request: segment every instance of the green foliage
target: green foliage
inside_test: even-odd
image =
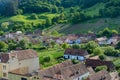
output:
[[[96,43],[97,42],[91,41],[89,42],[85,45],[85,49],[86,49],[91,53],[93,53],[93,50],[98,47],[100,46]]]
[[[63,49],[67,49],[68,48],[68,44],[66,43],[65,42],[62,46]]]
[[[44,62],[50,62],[50,58],[51,59],[48,55],[47,57],[44,57]]]
[[[120,41],[119,41],[116,46],[117,49],[120,49]]]
[[[79,49],[81,47],[79,45],[75,44],[71,46],[73,47],[71,48],[75,49]]]
[[[38,17],[35,13],[32,13],[31,17],[30,15],[30,19],[38,19]]]
[[[50,18],[47,18],[46,21],[46,26],[51,26],[52,24],[52,22]]]
[[[120,1],[118,0],[109,0],[109,2],[107,2],[104,9],[100,9],[100,11],[99,12],[102,17],[108,17],[115,18],[119,16],[120,16]]]
[[[75,64],[79,63],[79,60],[74,59],[72,60],[73,64]]]
[[[100,47],[96,47],[93,51],[93,54],[96,55],[100,55],[104,53],[104,52]]]
[[[9,50],[15,50],[17,46],[16,44],[11,42],[11,43],[8,44],[9,48]]]
[[[28,47],[28,41],[24,39],[22,40],[21,40],[17,46],[18,47],[22,48],[23,49],[27,49]]]
[[[105,28],[101,31],[99,31],[98,36],[105,36],[109,38],[110,37],[114,34],[118,34],[118,31],[116,30],[110,30],[109,28]]]
[[[5,42],[1,41],[0,42],[0,52],[5,51],[8,49],[8,46]]]
[[[53,41],[51,41],[51,45],[53,49],[56,43]]]
[[[118,57],[120,55],[120,51],[119,50],[115,50],[114,47],[108,46],[110,47],[106,47],[105,50],[104,54],[108,56],[113,56]]]
[[[106,58],[106,56],[104,55],[99,55],[100,60],[105,60]]]
[[[97,72],[103,70],[107,70],[107,66],[99,66],[95,68],[96,73]]]

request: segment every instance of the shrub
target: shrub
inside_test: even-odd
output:
[[[99,56],[100,60],[105,60],[106,56],[105,58],[105,55],[101,55]]]
[[[96,73],[97,72],[103,70],[107,70],[107,66],[99,66],[95,68]]]
[[[50,62],[50,58],[51,57],[48,56],[44,57],[44,62]]]

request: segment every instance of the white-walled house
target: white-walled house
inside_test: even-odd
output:
[[[29,68],[28,69],[28,73],[31,73],[36,71],[40,68],[39,65],[39,58],[37,53],[36,52],[36,51],[30,49],[26,50],[15,51],[8,53],[4,54],[0,54],[0,62],[1,60],[0,65],[2,68],[2,70],[0,72],[1,75],[0,76],[1,78],[5,78],[8,79],[8,72],[13,71],[13,70],[25,67]]]
[[[64,53],[64,56],[62,56],[66,59],[74,59],[81,60],[81,61],[85,60],[85,59],[88,54],[89,53],[85,50],[77,49],[66,49]]]

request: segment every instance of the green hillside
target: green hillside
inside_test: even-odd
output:
[[[66,33],[64,34],[73,33],[86,33],[90,31],[95,32],[97,32],[105,28],[105,27],[109,27],[111,29],[116,29],[119,33],[120,23],[119,17],[120,15],[120,1],[118,0],[88,0],[75,0],[77,1],[71,0],[56,0],[58,1],[53,0],[49,1],[50,0],[19,0],[13,0],[15,1],[14,3],[10,0],[1,1],[3,0],[0,1],[0,8],[1,6],[0,13],[0,36],[8,31],[16,31],[20,30],[24,32],[28,31],[32,31],[38,29],[43,30],[47,30],[51,31],[55,30],[61,33]]]

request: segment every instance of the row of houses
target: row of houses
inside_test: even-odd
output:
[[[89,65],[89,66],[90,67],[86,66],[86,63],[87,61],[76,64],[74,64],[69,60],[64,62],[63,62],[59,64],[49,68],[48,69],[40,70],[40,74],[41,80],[118,80],[120,79],[117,73],[118,72],[113,71],[114,69],[110,72],[106,70],[102,70],[98,72],[96,72],[93,70],[93,66]],[[103,65],[102,62],[101,65]],[[104,65],[106,65],[105,63]],[[113,75],[114,73],[114,77]]]
[[[115,70],[115,68],[114,64],[110,61],[104,61],[93,59],[86,59],[83,61],[77,64],[73,64],[71,60],[67,60],[59,64],[53,66],[46,69],[41,69],[40,66],[39,58],[37,52],[33,50],[30,49],[26,50],[12,51],[8,53],[1,53],[0,56],[0,80],[84,80],[82,79],[87,80],[119,80],[119,78],[118,74]],[[97,66],[102,66],[104,65],[108,67],[108,70],[103,70],[96,73],[94,70]],[[69,50],[68,51],[69,53]],[[85,53],[86,55],[86,52]]]
[[[85,43],[91,41],[91,40],[96,42],[101,45],[107,45],[105,44],[109,45],[114,44],[115,46],[120,39],[120,35],[114,35],[110,38],[105,37],[101,37],[97,38],[96,34],[92,33],[86,34],[70,34],[66,36],[58,37],[53,37],[44,35],[43,36],[44,32],[40,30],[35,30],[34,32],[30,32],[22,33],[22,31],[18,31],[9,33],[4,34],[6,35],[0,36],[0,40],[2,40],[6,42],[10,39],[11,39],[18,42],[23,39],[27,38],[29,42],[31,42],[33,44],[37,44],[41,42],[43,42],[47,44],[48,46],[52,40],[53,41],[57,43],[58,44],[68,43],[69,44],[76,44]]]

